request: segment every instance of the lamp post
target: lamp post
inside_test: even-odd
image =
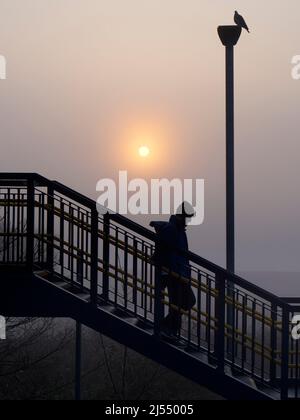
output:
[[[241,34],[242,28],[238,26],[220,26],[218,29],[218,33],[222,43],[226,48],[226,215],[227,225],[226,229],[227,259],[227,270],[233,273],[235,272],[235,185],[234,174],[235,170],[234,159],[234,47],[237,43]]]

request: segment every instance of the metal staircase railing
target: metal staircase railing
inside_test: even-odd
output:
[[[154,332],[159,338],[161,320],[170,303],[167,294],[160,288],[160,274],[166,268],[155,266],[151,258],[157,245],[156,234],[118,214],[98,215],[95,202],[62,185],[35,174],[1,173],[0,178],[0,265],[22,265],[27,271],[45,270],[52,275],[65,281],[75,288],[80,288],[89,294],[91,304],[96,305],[107,302],[154,328]],[[228,369],[236,375],[243,375],[255,381],[257,387],[274,391],[283,399],[299,397],[300,383],[299,343],[291,338],[291,318],[299,312],[299,306],[287,302],[193,253],[187,253],[193,270],[191,278],[180,278],[174,273],[167,273],[188,284],[193,288],[197,299],[194,308],[187,312],[181,310],[183,317],[180,338],[190,350],[204,355],[212,367],[225,375]],[[226,320],[231,312],[234,326]]]

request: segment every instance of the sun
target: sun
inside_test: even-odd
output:
[[[150,154],[150,150],[148,146],[141,146],[138,151],[140,157],[145,158],[147,158]]]

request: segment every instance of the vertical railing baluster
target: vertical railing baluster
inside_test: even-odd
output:
[[[145,274],[145,266],[143,258],[141,258],[141,271],[142,289],[143,291],[141,295],[141,307],[144,311],[145,307],[146,295],[147,291],[147,287],[144,280]],[[145,244],[144,246],[144,241],[142,241],[141,246],[141,252],[143,257],[145,251],[144,250]]]
[[[216,289],[217,293],[216,300],[216,311],[217,325],[217,329],[215,333],[215,352],[217,360],[217,364],[219,372],[224,372],[225,364],[225,328],[226,306],[226,281],[224,277],[218,273],[216,275]]]
[[[41,205],[42,210],[41,215],[42,235],[42,259],[43,265],[45,262],[46,257],[47,259],[47,239],[45,222],[46,210],[45,205],[46,197],[46,196],[43,192],[42,196]]]
[[[292,389],[293,394],[296,392],[294,384],[295,384],[295,377],[294,373],[295,369],[294,370],[295,358],[295,345],[296,341],[290,337],[289,342],[289,351],[290,357],[289,362],[292,366],[289,370],[289,381],[292,381],[293,386]],[[291,314],[291,318],[292,318],[294,314]],[[295,398],[295,395],[293,395],[293,398]]]
[[[69,215],[70,219],[69,228],[69,236],[70,240],[69,244],[70,260],[70,261],[71,283],[73,287],[74,279],[74,209],[72,205],[73,204],[69,204]]]
[[[128,309],[128,235],[126,231],[124,241],[125,239],[125,243],[124,248],[125,246],[124,255],[124,297],[125,309]]]
[[[84,286],[85,269],[84,267],[86,263],[86,260],[87,256],[85,250],[85,243],[84,239],[85,231],[84,214],[82,210],[80,213],[80,218],[81,234],[80,247],[82,255],[82,286]]]
[[[164,305],[162,299],[162,289],[161,285],[162,267],[160,262],[158,262],[155,267],[155,293],[154,316],[154,334],[158,336],[160,335],[161,327],[161,323],[164,316]],[[157,255],[161,255],[161,244],[159,240],[156,240],[155,249],[156,249],[156,253]]]
[[[98,238],[98,233],[99,217],[98,212],[96,207],[91,209],[91,303],[97,306],[98,298],[98,249],[99,245]],[[103,286],[104,289],[104,283]],[[103,277],[104,279],[104,274]]]
[[[114,259],[115,263],[115,273],[114,286],[115,284],[114,291],[114,302],[116,306],[118,304],[119,284],[119,231],[118,227],[116,227],[115,232],[115,255]]]
[[[71,269],[71,243],[72,239],[71,218],[71,205],[72,204],[68,203],[67,214],[66,213],[67,218],[66,220],[68,221],[67,224],[68,244],[68,252],[67,256],[68,262],[68,271],[72,270]]]
[[[137,290],[137,286],[138,266],[138,256],[137,258],[138,243],[136,239],[134,239],[134,246],[133,265],[133,295],[134,311],[135,317],[137,314],[137,295],[138,297]]]
[[[4,213],[3,228],[4,232],[3,245],[3,262],[8,262],[7,255],[7,237],[8,239],[7,232],[7,195],[8,194],[4,193]]]
[[[150,313],[153,314],[154,306],[153,293],[155,286],[155,277],[153,267],[150,262],[150,279],[151,289],[150,306]],[[155,247],[151,244],[150,247],[151,256],[153,256]]]
[[[238,333],[240,330],[240,311],[239,309],[241,304],[240,299],[242,296],[238,289],[235,289],[235,298],[236,296],[235,307],[236,307],[234,319],[235,331],[236,332],[235,337],[235,342],[234,346],[235,358],[238,359],[239,357],[239,347],[243,347],[241,346],[240,346],[238,338]]]
[[[21,224],[20,211],[21,211],[20,206],[21,206],[20,189],[18,189],[17,198],[17,237],[18,238],[17,241],[17,262],[20,263],[20,246],[21,240],[20,242],[21,229],[20,222]]]
[[[247,353],[246,343],[247,329],[247,311],[246,313],[247,305],[247,296],[243,295],[242,298],[242,344],[242,370],[246,369],[245,368],[246,359]]]
[[[229,283],[229,288],[231,289],[230,294],[230,298],[232,299],[231,312],[231,318],[233,321],[230,326],[231,328],[232,338],[230,351],[231,353],[231,358],[232,368],[236,367],[235,366],[236,358],[236,329],[235,325],[236,319],[236,311],[235,309],[237,292],[236,291],[233,287],[232,283]]]
[[[270,379],[271,383],[275,382],[277,378],[276,354],[277,346],[277,339],[278,335],[277,324],[278,319],[277,312],[277,304],[273,302],[272,304],[271,311],[271,318],[272,322],[271,327],[271,352],[270,373]]]
[[[15,259],[16,243],[15,239],[16,237],[16,230],[15,221],[16,223],[15,216],[15,212],[16,204],[15,199],[15,195],[13,192],[12,199],[13,204],[12,211],[12,225],[11,229],[12,235],[12,261],[16,263]]]
[[[26,265],[29,272],[33,272],[34,262],[34,228],[35,222],[34,224],[35,210],[35,199],[34,178],[30,177],[27,183],[27,226],[26,261]]]
[[[43,195],[42,193],[38,193],[36,198],[37,204],[37,210],[36,215],[37,217],[36,224],[38,232],[37,233],[37,247],[36,245],[37,253],[37,259],[39,266],[41,266],[42,260],[42,252],[45,240],[43,236],[42,225],[42,211],[43,213],[42,202]]]
[[[147,247],[144,241],[143,242],[143,247],[142,245],[143,253],[143,267],[144,265],[142,281],[144,282],[144,288],[145,292],[144,299],[144,319],[147,320],[148,300],[148,295],[150,290],[148,288],[148,276],[147,257],[148,259],[147,252]]]
[[[76,211],[76,234],[77,232],[76,239],[77,259],[77,272],[81,269],[80,276],[77,275],[77,277],[81,277],[82,281],[81,282],[81,287],[83,287],[83,258],[81,242],[81,217],[80,208],[81,207],[77,206]]]
[[[22,234],[20,251],[21,255],[21,262],[24,263],[26,257],[25,252],[24,250],[26,245],[25,245],[27,238],[25,233],[26,229],[25,224],[25,217],[26,203],[26,199],[24,195],[24,193],[22,193],[21,198],[22,202],[21,217],[21,232]]]
[[[12,190],[8,189],[7,200],[7,242],[6,246],[7,250],[7,262],[11,262],[10,258],[11,240],[11,216],[10,212],[11,204],[11,191]]]
[[[257,304],[256,299],[254,299],[252,305],[252,336],[251,355],[251,372],[253,376],[255,373],[256,355],[255,351],[256,333],[256,310]]]
[[[7,262],[6,259],[6,223],[7,217],[6,198],[6,194],[7,193],[3,192],[3,235],[4,233],[3,240],[3,246],[2,244],[3,249],[2,256],[2,262]],[[3,191],[5,191],[4,189]]]
[[[299,360],[299,340],[297,340],[296,343],[296,356],[295,360],[296,365],[295,374],[295,383],[296,381],[295,388],[295,398],[298,399],[299,397],[299,371],[300,367]]]
[[[65,251],[64,253],[65,246],[64,242],[65,234],[65,215],[64,206],[65,206],[62,198],[60,198],[60,246],[60,271],[62,279],[64,277],[65,259]]]
[[[208,331],[207,340],[208,352],[210,355],[211,347],[211,306],[211,280],[210,276],[207,276],[208,295],[207,308],[207,312],[208,316],[207,320],[208,326]]]
[[[190,347],[192,339],[192,308],[189,307],[188,314],[188,347]],[[192,290],[192,275],[191,273],[189,280],[189,285],[188,283],[189,290]],[[188,299],[187,300],[188,302]]]
[[[262,348],[261,363],[261,377],[264,382],[265,378],[265,305],[263,302],[262,307],[262,337],[261,344]]]
[[[55,204],[54,197],[54,189],[52,185],[49,185],[47,191],[48,195],[47,220],[47,246],[46,250],[47,254],[47,269],[51,272],[49,273],[53,273],[54,269],[54,208]],[[42,210],[45,211],[45,209]]]
[[[90,248],[90,242],[89,237],[90,233],[89,214],[88,210],[86,210],[85,215],[85,247],[86,255],[85,274],[85,278],[88,279],[89,277],[89,266],[88,262],[89,262],[88,256]]]
[[[2,189],[1,187],[1,192],[0,196],[1,202],[3,199],[3,206],[2,204],[0,208],[1,212],[1,217],[2,215],[2,207],[3,209],[2,226],[1,226],[3,230],[3,236],[1,239],[1,250],[0,254],[1,262],[5,262],[4,252],[5,246],[5,208],[5,196],[3,196]]]
[[[198,279],[197,298],[197,332],[198,344],[198,348],[200,351],[201,343],[201,339],[202,325],[201,320],[202,322],[202,313],[201,315],[202,309],[202,276],[201,271],[198,271]]]
[[[110,253],[110,215],[111,214],[107,213],[104,215],[103,226],[103,280],[103,299],[107,301],[109,298],[109,275]]]
[[[289,346],[290,334],[289,309],[285,306],[283,306],[282,321],[282,354],[281,377],[281,400],[287,400],[289,395]]]
[[[77,282],[79,286],[83,289],[84,267],[84,255],[82,249],[79,249],[77,255]]]
[[[206,333],[205,335],[206,339],[206,343],[208,343],[209,339],[209,333],[210,335],[209,326],[209,312],[208,314],[209,308],[209,298],[210,300],[209,291],[209,283],[208,274],[205,275],[206,285],[206,291],[205,302],[206,322]]]

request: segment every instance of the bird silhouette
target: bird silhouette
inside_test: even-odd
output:
[[[236,11],[235,10],[234,21],[236,24],[238,26],[242,28],[243,28],[248,31],[249,34],[250,32],[250,31],[243,17]]]

